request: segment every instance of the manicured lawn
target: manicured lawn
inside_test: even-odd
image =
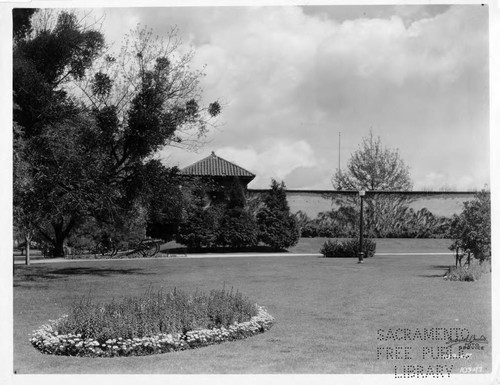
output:
[[[447,282],[441,278],[453,259],[450,255],[376,256],[360,266],[352,259],[331,259],[291,255],[286,257],[208,258],[191,259],[179,258],[144,260],[88,261],[15,266],[14,279],[14,369],[19,373],[325,373],[394,373],[394,366],[417,364],[450,364],[449,360],[421,360],[422,346],[443,346],[445,342],[431,341],[420,343],[412,341],[377,342],[378,329],[467,328],[472,334],[485,335],[491,342],[491,317],[490,274],[485,275],[479,282]],[[44,355],[35,350],[28,341],[30,333],[48,320],[56,318],[65,312],[73,300],[90,292],[99,299],[106,300],[144,293],[149,287],[171,290],[175,287],[188,291],[218,289],[223,285],[237,289],[266,308],[277,320],[272,329],[263,334],[243,340],[187,351],[142,357],[99,359],[76,358]],[[409,361],[377,359],[377,346],[412,346],[414,359]],[[480,366],[491,372],[491,345],[485,345],[485,350],[473,354],[471,360],[453,360],[453,373],[457,373],[462,366]],[[386,248],[392,252],[410,252],[415,245],[403,243]],[[444,248],[434,243],[433,252],[447,252],[446,243]]]

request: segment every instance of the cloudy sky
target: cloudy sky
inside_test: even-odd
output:
[[[196,49],[193,67],[201,68],[206,64],[206,76],[201,83],[206,101],[221,99],[225,104],[218,128],[207,136],[208,143],[195,153],[166,148],[161,155],[166,164],[183,167],[208,155],[212,151],[258,175],[249,187],[266,189],[272,177],[284,181],[289,189],[332,189],[331,178],[338,165],[339,132],[341,132],[341,168],[345,166],[351,154],[371,129],[389,148],[398,148],[401,156],[410,167],[415,189],[452,187],[458,189],[480,188],[489,183],[489,79],[488,56],[488,7],[479,5],[435,6],[373,6],[336,6],[111,8],[105,10],[106,17],[103,30],[109,42],[119,45],[124,33],[139,23],[150,27],[161,36],[173,25],[177,25],[185,45]]]

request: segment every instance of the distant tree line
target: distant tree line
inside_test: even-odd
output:
[[[367,237],[376,238],[448,238],[452,219],[442,216],[434,216],[426,207],[417,211],[406,206],[399,206],[396,210],[376,214],[368,207],[364,216],[364,232]],[[309,238],[319,237],[342,238],[359,237],[359,208],[351,206],[344,206],[333,210],[319,213],[316,218],[311,219],[304,212],[300,211],[295,214],[298,222],[301,236]]]

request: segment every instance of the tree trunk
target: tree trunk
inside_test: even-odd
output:
[[[71,218],[68,224],[64,230],[63,219],[58,222],[52,222],[52,226],[54,230],[54,239],[53,243],[54,247],[54,257],[65,257],[64,248],[64,241],[68,236],[72,229],[75,223],[74,218]]]
[[[25,236],[26,250],[25,263],[26,265],[30,265],[30,248],[31,234],[26,234]]]
[[[60,228],[58,229],[54,228],[55,233],[55,237],[53,245],[54,245],[54,257],[64,257],[64,242],[65,238],[64,233]]]

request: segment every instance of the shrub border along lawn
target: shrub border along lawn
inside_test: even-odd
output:
[[[480,263],[474,263],[469,266],[460,266],[456,267],[451,265],[443,278],[449,281],[464,281],[473,282],[479,280],[483,274],[491,272],[491,263],[487,261]]]
[[[109,357],[157,354],[200,347],[223,342],[246,338],[270,329],[274,322],[274,318],[267,312],[265,308],[257,305],[258,313],[247,322],[235,323],[227,328],[223,327],[214,329],[202,329],[189,331],[184,334],[179,333],[169,334],[160,334],[155,336],[127,339],[119,337],[100,343],[93,339],[83,339],[80,334],[69,334],[61,335],[56,331],[57,323],[68,316],[63,316],[56,320],[49,320],[49,322],[33,332],[33,336],[30,341],[34,347],[43,353],[49,354],[84,357]]]

